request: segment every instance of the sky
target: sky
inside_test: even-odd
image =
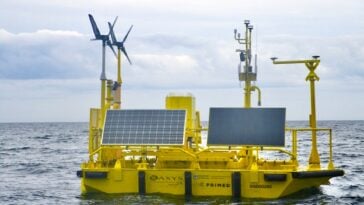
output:
[[[122,107],[126,109],[163,109],[165,96],[170,93],[192,93],[196,98],[197,109],[201,112],[202,120],[208,120],[209,107],[241,107],[243,103],[243,88],[238,81],[237,68],[239,61],[238,54],[234,51],[240,47],[233,37],[233,31],[236,27],[239,32],[243,32],[243,21],[248,18],[254,27],[253,32],[253,53],[258,53],[258,80],[256,84],[262,89],[262,107],[287,107],[287,120],[307,120],[309,113],[309,85],[305,78],[308,72],[304,65],[273,65],[269,57],[276,56],[282,59],[307,59],[314,55],[320,55],[321,62],[317,70],[320,81],[316,82],[317,115],[319,120],[364,120],[364,2],[359,0],[323,0],[319,1],[309,0],[294,1],[288,0],[268,1],[258,0],[254,1],[232,0],[227,1],[207,0],[172,0],[128,0],[118,1],[80,0],[76,1],[66,0],[0,0],[0,122],[66,122],[89,121],[89,107],[98,107],[100,102],[101,41],[89,41],[93,36],[88,17],[89,12],[93,15],[102,33],[108,32],[107,22],[118,16],[115,31],[118,39],[122,39],[131,25],[135,25],[124,45],[134,65],[129,65],[124,57],[122,64],[123,80]],[[106,73],[108,78],[116,79],[116,60],[109,48],[106,53]],[[253,92],[253,106],[257,105],[257,94]]]

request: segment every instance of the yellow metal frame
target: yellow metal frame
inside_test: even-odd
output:
[[[297,136],[298,132],[312,132],[316,133],[319,131],[326,131],[328,132],[329,140],[329,158],[328,169],[331,170],[335,169],[333,162],[332,140],[332,129],[328,128],[286,128],[286,131],[290,131],[292,134],[292,160],[297,160],[298,156],[297,152],[298,148]],[[310,168],[313,168],[310,163],[309,169]],[[314,144],[311,145],[314,146]]]
[[[315,72],[315,70],[318,66],[320,62],[320,60],[315,57],[315,59],[301,60],[293,60],[281,61],[277,61],[276,58],[272,58],[273,60],[273,64],[305,64],[305,66],[309,69],[309,73],[306,78],[306,81],[310,81],[310,97],[311,113],[309,117],[310,126],[313,130],[312,131],[312,147],[309,162],[311,168],[320,168],[320,158],[317,149],[317,140],[316,131],[315,129],[317,128],[316,111],[315,89],[315,81],[319,81],[319,78]]]
[[[207,161],[216,163],[218,161],[230,161],[230,159],[234,159],[238,160],[245,157],[248,158],[252,157],[241,152],[247,152],[255,153],[256,158],[255,163],[258,160],[259,152],[268,151],[276,151],[287,154],[291,157],[291,168],[298,169],[298,132],[328,132],[329,158],[328,169],[331,170],[335,169],[333,162],[332,145],[332,129],[328,128],[287,128],[286,131],[291,132],[291,151],[277,147],[256,147],[234,146],[209,146],[203,149],[196,151],[186,149],[182,146],[169,146],[165,147],[156,145],[150,146],[135,145],[121,146],[101,145],[96,149],[92,150],[90,153],[90,159],[93,159],[95,155],[99,155],[100,158],[108,162],[105,168],[109,166],[109,162],[115,160],[122,160],[124,161],[130,159],[129,157],[144,159],[151,157],[157,157],[162,161],[185,161],[191,163],[191,167],[187,167],[190,168],[199,169],[200,165],[198,164]],[[251,167],[253,162],[247,161],[244,166],[239,166],[234,168],[244,168]],[[111,151],[113,153],[108,157],[101,155]],[[259,166],[263,166],[264,163],[259,163]],[[224,168],[230,168],[228,166]],[[208,155],[204,154],[208,153]]]

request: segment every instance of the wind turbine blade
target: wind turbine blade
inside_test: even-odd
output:
[[[121,47],[121,51],[123,52],[130,64],[132,64],[132,63],[129,58],[127,53],[124,47]]]
[[[115,25],[118,18],[118,16],[115,17],[117,18],[115,18],[113,23],[111,27],[113,29]],[[111,29],[110,28],[108,36],[109,35],[111,34]]]
[[[126,42],[125,41],[127,38],[130,32],[133,27],[133,25],[132,25],[125,36],[122,42]]]
[[[109,46],[113,53],[114,53],[115,57],[117,57],[117,55],[110,41],[107,41],[107,45]]]
[[[117,18],[115,18],[113,23],[112,26],[113,27],[114,27],[116,22],[118,18],[118,16],[115,17]]]
[[[117,40],[114,33],[113,27],[109,21],[108,23],[109,27],[110,31],[109,30],[113,44],[114,44],[118,41]]]
[[[91,24],[94,34],[96,39],[101,35],[96,23],[92,15],[90,14],[88,14]]]

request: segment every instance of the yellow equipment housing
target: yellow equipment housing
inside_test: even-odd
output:
[[[187,115],[186,130],[186,140],[185,145],[188,146],[188,142],[195,144],[200,144],[201,142],[201,136],[200,132],[196,132],[196,131],[201,129],[200,118],[199,112],[197,110],[196,112],[195,103],[195,97],[191,94],[184,94],[180,95],[171,93],[172,94],[167,95],[165,102],[165,108],[168,109],[182,109],[186,110]]]

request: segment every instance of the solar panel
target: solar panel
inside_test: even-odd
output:
[[[103,135],[102,144],[107,145],[183,145],[184,141],[186,114],[186,110],[126,110],[109,110],[107,111]]]
[[[247,145],[270,146],[284,146],[285,136],[285,108],[210,108],[209,124],[207,144],[210,145]]]

